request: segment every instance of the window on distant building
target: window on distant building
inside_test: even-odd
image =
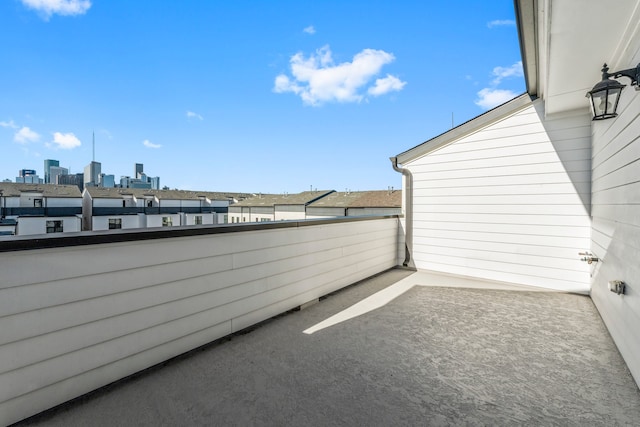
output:
[[[38,208],[42,208],[43,206],[43,200],[41,199],[34,199],[34,207]]]
[[[63,231],[63,221],[59,220],[49,220],[47,221],[46,222],[46,233],[62,233]]]
[[[228,223],[228,215],[225,214],[223,217],[223,223],[226,223],[224,224]]]
[[[168,227],[172,226],[172,217],[163,217],[162,220],[162,226],[164,227]]]
[[[121,229],[122,227],[122,219],[120,218],[109,218],[108,223],[108,228],[111,229]]]
[[[203,220],[201,215],[196,215],[194,219],[194,223],[197,225],[201,225]]]
[[[242,222],[246,222],[246,217],[242,217]]]
[[[147,203],[147,207],[153,207],[153,202],[152,200],[148,200]]]

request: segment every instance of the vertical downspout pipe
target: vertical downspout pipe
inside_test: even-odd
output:
[[[407,169],[398,167],[397,157],[390,157],[393,169],[398,172],[403,174],[406,179],[406,185],[404,189],[405,207],[405,259],[403,263],[403,267],[410,267],[413,242],[413,209],[412,204],[413,200],[412,196],[413,190],[412,173]]]

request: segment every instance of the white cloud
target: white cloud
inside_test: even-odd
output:
[[[292,78],[284,74],[278,75],[275,80],[273,91],[277,93],[291,92],[300,96],[304,104],[316,106],[326,102],[360,102],[363,98],[362,92],[374,76],[378,74],[383,66],[396,60],[394,55],[381,50],[365,49],[354,56],[352,62],[346,62],[335,65],[333,61],[331,51],[328,46],[324,46],[306,59],[302,53],[298,53],[291,57],[290,62]]]
[[[498,26],[515,26],[516,22],[513,20],[494,20],[489,22],[488,21],[487,26],[488,28],[492,28]]]
[[[187,118],[191,119],[192,118],[196,118],[200,120],[203,120],[203,117],[199,114],[191,111],[187,111],[186,114]]]
[[[14,141],[15,141],[21,144],[25,144],[31,142],[35,142],[40,139],[40,135],[34,131],[33,131],[28,127],[25,126],[15,133],[14,137]]]
[[[151,143],[149,140],[144,140],[143,143],[144,146],[148,148],[158,149],[162,147],[162,145],[158,144]]]
[[[508,67],[495,67],[493,70],[493,74],[495,77],[492,83],[496,85],[500,84],[503,79],[510,77],[523,77],[523,66],[521,60]]]
[[[392,91],[400,91],[407,84],[396,77],[391,75],[387,75],[387,77],[380,79],[376,79],[375,86],[369,88],[368,91],[369,95],[378,96],[388,93]]]
[[[87,10],[91,7],[91,0],[21,0],[24,5],[41,13],[45,19],[47,19],[54,14],[57,14],[65,16],[69,16],[85,14]]]
[[[516,97],[517,95],[516,93],[510,90],[496,89],[488,88],[484,88],[477,93],[479,99],[475,100],[475,104],[485,109],[490,109],[497,106],[502,104]]]
[[[311,25],[303,29],[303,33],[304,32],[308,34],[315,34],[316,31],[313,25]]]
[[[18,127],[14,122],[15,121],[11,120],[7,122],[4,121],[0,121],[0,127],[15,129],[19,128]]]
[[[54,138],[52,142],[45,145],[48,147],[53,147],[59,149],[72,149],[77,147],[81,145],[81,141],[72,133],[68,133],[54,132],[53,134]]]

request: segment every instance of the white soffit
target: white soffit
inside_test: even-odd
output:
[[[547,70],[540,70],[546,83],[543,96],[545,100],[546,113],[550,114],[577,109],[587,109],[589,104],[585,95],[601,78],[601,70],[603,63],[609,64],[613,71],[617,71],[617,67],[624,68],[634,67],[638,64],[626,64],[619,58],[614,57],[624,50],[626,39],[636,34],[640,0],[617,0],[613,1],[591,0],[561,0],[548,2],[549,26],[546,30],[547,42]]]

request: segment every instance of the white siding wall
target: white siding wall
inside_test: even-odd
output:
[[[0,425],[9,424],[268,318],[396,265],[398,219],[382,219],[209,235],[4,253],[0,257],[0,365]]]
[[[586,263],[579,261],[578,252],[588,248],[590,239],[590,117],[585,113],[545,119],[541,102],[537,102],[485,128],[405,165],[413,174],[414,225],[413,258],[417,268],[520,284],[581,292],[589,291],[589,269]]]
[[[92,217],[93,222],[93,226],[92,230],[109,230],[109,218],[117,218],[121,219],[122,229],[128,229],[143,228],[144,226],[140,224],[140,217],[137,215],[114,215],[112,216],[96,216]]]
[[[146,215],[147,225],[148,228],[159,227],[163,227],[163,217],[171,217],[172,221],[172,226],[175,227],[182,225],[181,222],[181,214],[168,214],[150,215]]]
[[[345,208],[335,207],[319,207],[307,206],[306,211],[306,218],[309,219],[320,218],[341,217],[345,217]]]
[[[200,213],[194,214],[189,213],[185,214],[186,225],[194,225],[195,223],[195,217],[197,216],[201,216],[202,218],[202,224],[210,225],[214,224],[214,217],[215,213]]]
[[[63,233],[73,232],[77,232],[81,231],[81,223],[82,219],[80,216],[66,217],[33,217],[23,216],[18,218],[17,235],[21,236],[30,235],[46,234],[46,225],[47,221],[62,221],[63,229]]]
[[[281,220],[290,220],[305,219],[305,205],[276,205],[274,208],[274,220],[278,221]]]
[[[62,198],[58,198],[48,197],[46,201],[46,207],[82,207],[82,198],[80,197],[74,198],[70,197]]]
[[[640,94],[628,86],[622,92],[617,118],[593,122],[593,168],[592,207],[593,225],[591,250],[603,261],[595,264],[592,284],[592,298],[636,381],[640,384],[640,174]],[[628,68],[640,63],[640,40],[636,36],[635,49],[629,57],[619,68]],[[607,289],[609,280],[622,280],[626,282],[626,294],[620,297]],[[627,85],[629,80],[624,78],[619,81]]]
[[[349,208],[347,212],[348,217],[349,216],[377,215],[397,215],[401,214],[402,209],[400,207],[396,208],[377,208],[373,207],[371,208]]]

